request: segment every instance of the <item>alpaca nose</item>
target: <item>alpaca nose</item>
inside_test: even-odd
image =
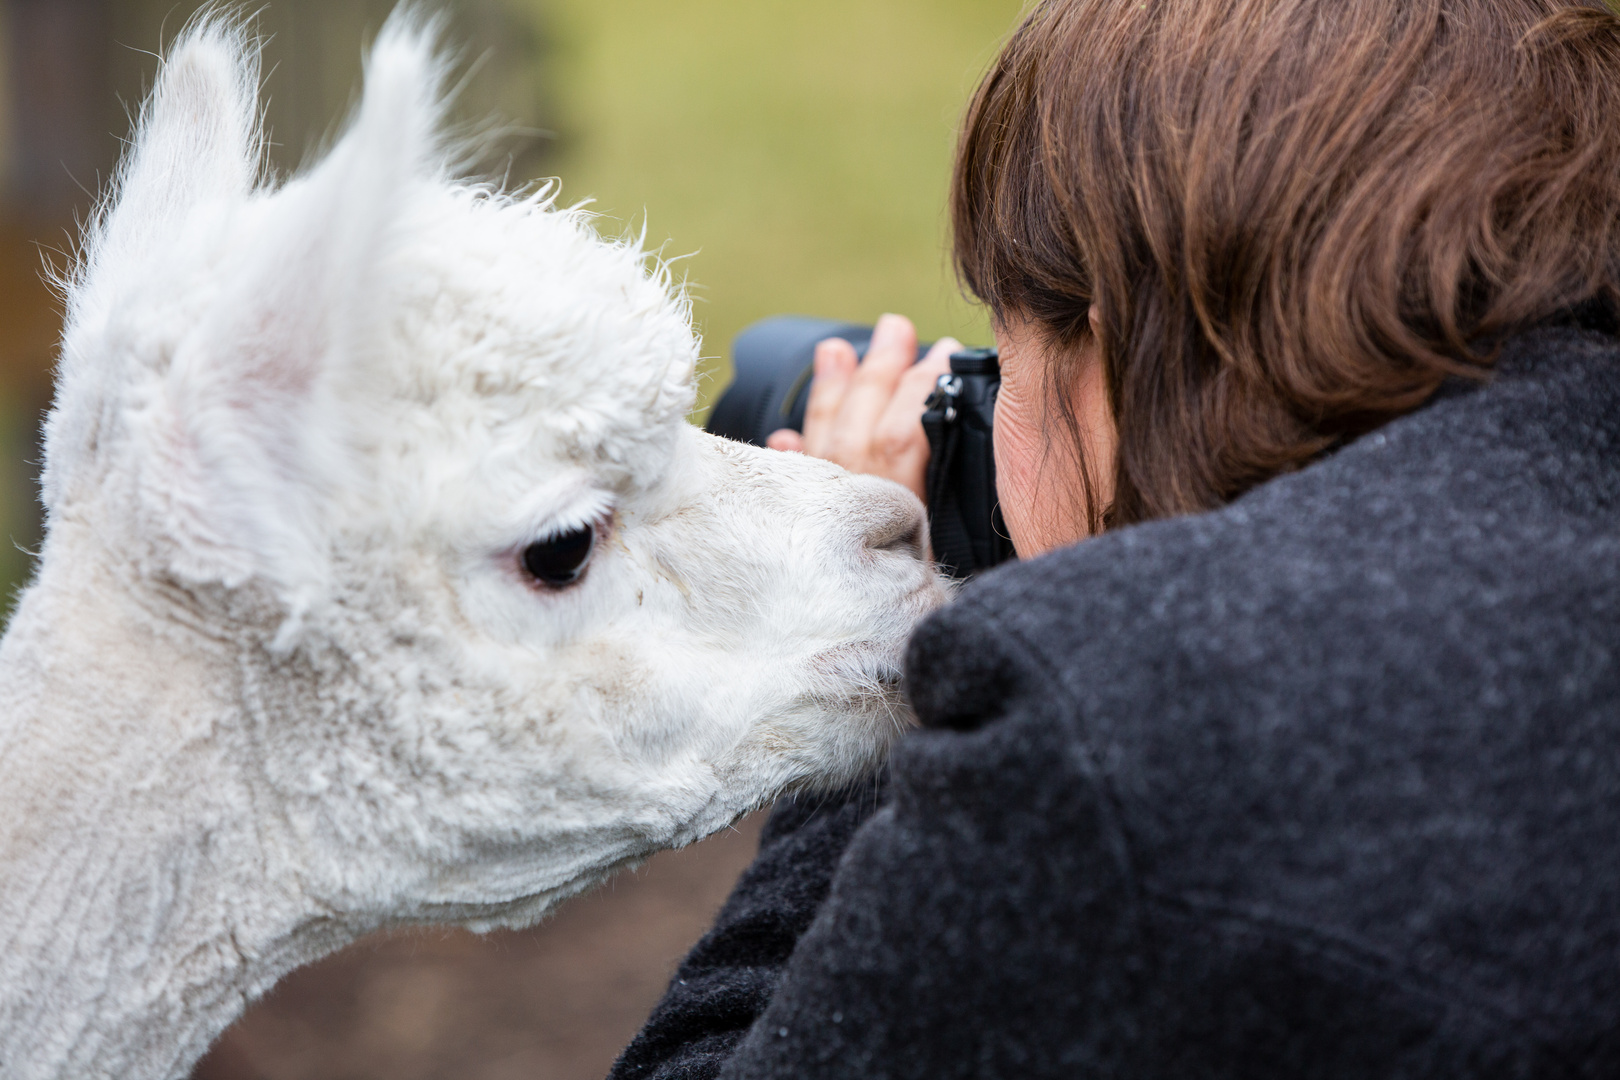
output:
[[[869,550],[899,552],[920,560],[926,559],[928,538],[926,514],[920,500],[892,482],[871,480],[871,491],[862,493],[869,499],[868,512],[864,517],[864,546]]]

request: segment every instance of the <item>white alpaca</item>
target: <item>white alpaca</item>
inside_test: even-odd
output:
[[[897,487],[805,458],[725,443],[685,425],[696,347],[682,297],[634,245],[602,243],[579,213],[448,179],[431,36],[397,18],[374,46],[358,117],[321,165],[277,190],[259,185],[255,50],[218,20],[191,30],[163,68],[109,207],[91,227],[73,284],[45,468],[48,540],[0,650],[0,1072],[6,1080],[182,1077],[220,1031],[283,973],[383,926],[431,920],[481,928],[531,923],[555,902],[660,849],[699,839],[786,790],[839,783],[874,765],[902,722],[896,668],[909,626],[944,596],[922,556],[921,507]]]

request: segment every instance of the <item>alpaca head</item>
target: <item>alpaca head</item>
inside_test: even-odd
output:
[[[99,563],[149,611],[234,649],[226,693],[234,710],[207,735],[232,774],[220,788],[260,809],[276,859],[328,910],[378,922],[423,917],[482,924],[522,921],[616,866],[707,834],[787,789],[838,785],[874,765],[904,720],[896,683],[901,645],[912,623],[944,597],[924,559],[920,505],[897,487],[808,459],[726,443],[687,426],[696,346],[683,296],[635,244],[601,241],[582,213],[451,178],[431,34],[397,17],[374,45],[356,118],[321,163],[279,187],[261,180],[255,52],[238,31],[216,20],[191,31],[166,61],[109,205],[97,219],[72,282],[56,406],[49,421],[45,491],[50,527],[40,582],[60,563]]]

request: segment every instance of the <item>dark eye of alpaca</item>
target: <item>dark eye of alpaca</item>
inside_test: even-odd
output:
[[[594,547],[595,529],[588,525],[531,544],[523,551],[522,562],[528,573],[537,580],[551,587],[564,587],[575,583],[582,578]]]

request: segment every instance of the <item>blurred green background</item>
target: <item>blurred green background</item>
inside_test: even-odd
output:
[[[439,4],[472,72],[457,107],[462,124],[499,114],[509,127],[484,166],[518,184],[535,177],[560,176],[565,203],[593,198],[606,234],[641,230],[690,282],[704,348],[703,404],[724,384],[730,338],[750,321],[781,311],[866,321],[889,309],[912,315],[924,335],[987,341],[984,316],[960,297],[947,263],[944,201],[956,123],[971,89],[1020,11],[1019,0],[576,0],[463,0]],[[531,932],[484,937],[438,932],[379,936],[290,978],[234,1028],[197,1070],[196,1080],[598,1078],[637,1027],[751,855],[757,821],[627,874]],[[38,420],[46,404],[61,310],[40,276],[41,262],[66,265],[75,227],[107,180],[161,49],[199,6],[194,0],[0,0],[0,593],[6,608],[40,535],[34,492]],[[267,40],[265,92],[276,169],[295,169],[328,141],[357,89],[362,48],[392,7],[388,0],[253,0],[247,6]]]
[[[945,197],[956,125],[963,103],[1020,7],[1006,0],[835,0],[813,5],[776,0],[622,0],[609,4],[570,0],[546,7],[556,44],[555,97],[560,134],[556,166],[570,195],[593,194],[603,212],[619,220],[647,215],[649,236],[672,253],[694,253],[688,264],[709,356],[721,355],[738,329],[767,313],[788,311],[868,321],[887,309],[912,315],[924,335],[984,340],[989,331],[980,312],[961,298],[947,263]]]

